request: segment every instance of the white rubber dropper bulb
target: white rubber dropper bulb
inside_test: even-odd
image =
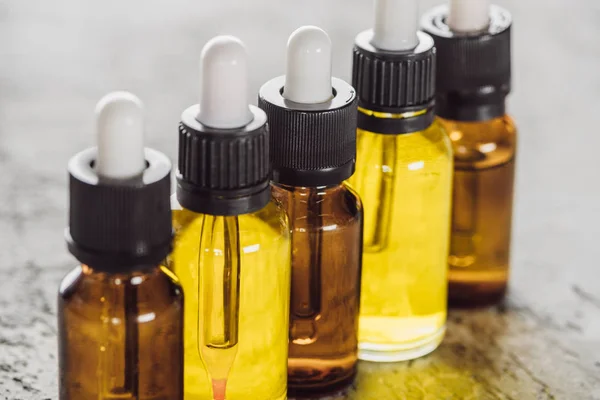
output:
[[[245,46],[238,38],[231,36],[219,36],[210,40],[203,48],[200,61],[201,92],[199,105],[200,109],[197,120],[204,125],[219,129],[231,129],[243,127],[252,121],[253,117],[248,104],[248,56]]]
[[[450,0],[449,14],[447,23],[452,31],[461,32],[476,32],[485,29],[489,24],[489,16],[490,0]]]
[[[418,7],[417,0],[375,0],[375,23],[373,31],[373,38],[371,44],[375,47],[379,49],[391,51],[405,51],[414,49],[418,44],[417,29],[418,31]]]
[[[332,45],[328,34],[323,30],[314,26],[304,26],[293,32],[288,40],[287,49],[287,57],[285,83],[283,93],[284,99],[303,104],[315,104],[327,102],[333,97],[332,82]]]
[[[97,142],[97,158],[95,166],[96,172],[100,177],[114,179],[128,179],[139,175],[145,170],[146,164],[144,150],[144,118],[143,105],[139,98],[128,92],[112,92],[103,97],[96,106]]]

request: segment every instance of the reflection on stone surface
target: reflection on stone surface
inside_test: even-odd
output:
[[[442,399],[485,399],[510,398],[510,394],[490,385],[486,376],[491,370],[493,375],[498,373],[499,366],[497,361],[489,359],[482,350],[475,348],[468,349],[463,343],[465,336],[477,331],[481,345],[495,346],[504,331],[503,316],[498,315],[499,319],[490,327],[478,327],[478,323],[462,312],[451,313],[447,336],[442,345],[432,354],[421,359],[400,363],[381,364],[365,362],[360,362],[357,377],[354,384],[346,390],[323,397],[314,397],[309,400],[346,400],[415,399],[433,400]],[[477,330],[469,332],[469,324]],[[497,315],[494,311],[486,312],[491,313]]]
[[[435,400],[444,399],[485,400],[508,399],[554,399],[564,393],[557,387],[560,381],[548,380],[545,376],[534,373],[528,366],[532,360],[552,359],[567,364],[572,364],[572,354],[559,347],[547,347],[542,340],[536,340],[536,335],[552,324],[551,320],[535,315],[527,308],[503,305],[496,308],[485,310],[451,312],[448,327],[448,333],[442,345],[434,353],[421,359],[403,363],[383,364],[360,362],[356,380],[352,386],[342,391],[324,397],[296,398],[292,400]],[[591,370],[580,368],[579,372],[589,382],[598,381]],[[547,336],[545,340],[553,340]]]

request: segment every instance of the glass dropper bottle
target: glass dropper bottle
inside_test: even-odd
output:
[[[82,263],[62,280],[58,298],[59,356],[59,399],[64,400],[116,399],[183,399],[183,294],[175,276],[163,265],[172,245],[171,211],[169,202],[171,164],[166,156],[143,146],[143,116],[141,102],[133,94],[116,91],[106,96],[99,102],[96,110],[97,118],[98,147],[84,150],[69,161],[70,189],[69,225],[66,234],[69,251]]]
[[[451,244],[449,258],[449,302],[455,306],[481,306],[499,302],[505,295],[509,274],[511,230],[517,132],[512,118],[506,114],[506,98],[510,91],[511,81],[511,16],[506,10],[489,4],[489,0],[451,0],[449,4],[436,7],[425,14],[422,20],[423,29],[433,37],[438,51],[436,110],[442,124],[447,130],[454,148],[455,165]]]
[[[229,36],[221,36],[208,41],[201,53],[201,88],[200,103],[183,111],[179,128],[179,153],[176,196],[173,200],[173,222],[176,235],[173,257],[175,271],[181,280],[186,296],[185,323],[185,398],[189,400],[281,400],[286,398],[286,378],[288,347],[288,322],[290,287],[290,233],[285,211],[271,200],[267,119],[264,111],[248,104],[247,51],[240,39]]]
[[[452,147],[446,133],[434,117],[435,85],[435,48],[431,37],[417,30],[417,0],[376,0],[375,5],[375,27],[357,35],[354,48],[353,81],[358,97],[357,170],[349,182],[360,193],[365,209],[365,223],[359,342],[359,358],[371,361],[398,361],[416,358],[433,351],[441,343],[445,330],[447,297],[447,263],[451,201],[452,167]]]
[[[259,106],[266,111],[270,123],[273,170],[273,195],[287,210],[292,230],[292,283],[290,321],[290,348],[288,367],[288,384],[294,393],[330,389],[351,382],[356,370],[358,321],[361,266],[362,228],[362,205],[358,196],[344,181],[354,173],[356,150],[356,96],[353,88],[345,82],[331,76],[331,42],[328,34],[318,27],[306,26],[295,31],[288,40],[286,75],[267,82],[260,90]]]

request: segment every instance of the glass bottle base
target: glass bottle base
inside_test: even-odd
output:
[[[438,331],[416,342],[412,342],[406,345],[394,344],[366,343],[360,343],[358,356],[360,360],[374,362],[394,362],[405,361],[419,358],[428,354],[435,350],[441,342],[445,334],[446,328],[444,325]]]
[[[336,374],[332,371],[334,375],[329,377],[325,377],[325,380],[321,382],[305,382],[303,383],[288,381],[288,395],[292,398],[297,397],[301,398],[306,397],[311,397],[316,394],[320,396],[327,395],[344,389],[352,383],[356,375],[356,368],[352,368],[351,370],[345,371],[340,371]]]
[[[449,285],[448,290],[449,302],[449,306],[453,308],[471,308],[491,306],[500,303],[504,298],[507,290],[508,272],[508,268],[499,270],[481,271],[468,271],[454,270],[451,268],[449,274]]]

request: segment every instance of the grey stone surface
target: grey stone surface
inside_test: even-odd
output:
[[[176,156],[176,126],[180,111],[197,99],[199,51],[204,43],[215,34],[236,34],[245,40],[252,55],[252,88],[255,93],[262,82],[283,72],[284,48],[289,33],[301,24],[316,24],[328,30],[335,44],[335,74],[347,80],[350,70],[350,51],[354,34],[370,25],[371,1],[347,0],[160,1],[0,0],[0,399],[57,399],[56,320],[55,294],[61,277],[75,264],[62,243],[66,203],[66,162],[71,155],[93,143],[93,109],[96,101],[109,90],[128,89],[139,95],[147,104],[149,145]],[[430,356],[413,362],[389,365],[361,364],[357,382],[349,392],[331,397],[363,400],[412,399],[600,399],[600,199],[600,134],[600,0],[507,0],[499,2],[512,10],[515,18],[514,39],[515,89],[509,105],[520,129],[511,290],[507,305],[491,310],[451,312],[447,337],[440,349]],[[438,2],[423,0],[423,8]]]

